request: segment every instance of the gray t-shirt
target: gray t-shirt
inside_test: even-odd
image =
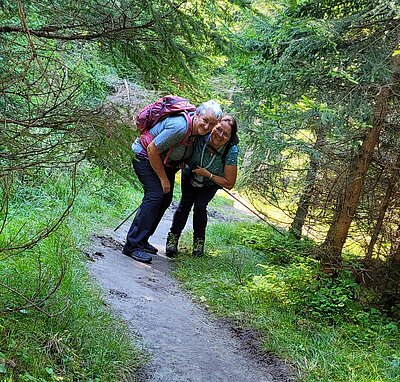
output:
[[[171,147],[172,149],[168,157],[167,164],[176,161],[181,161],[184,159],[189,157],[192,153],[192,146],[188,146],[180,144],[187,132],[188,127],[186,119],[184,115],[174,115],[163,120],[158,123],[152,128],[149,130],[150,134],[154,137],[153,141],[160,152],[163,160]],[[148,158],[147,152],[140,142],[139,137],[132,143],[132,149],[134,153],[142,155]]]

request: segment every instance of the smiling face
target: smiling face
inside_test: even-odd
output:
[[[215,117],[214,112],[212,109],[206,109],[204,113],[200,114],[196,114],[193,123],[193,130],[195,134],[204,135],[210,132],[213,128],[215,126],[219,123],[218,119]]]
[[[232,129],[228,121],[223,120],[213,128],[211,133],[210,140],[211,145],[215,148],[218,149],[228,142],[229,141],[231,137],[231,133]]]

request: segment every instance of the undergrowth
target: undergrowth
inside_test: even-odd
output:
[[[345,381],[362,382],[383,381],[392,382],[400,380],[400,332],[398,322],[370,306],[361,303],[364,290],[353,279],[351,273],[343,271],[337,279],[332,279],[320,272],[317,260],[313,259],[314,242],[303,239],[299,241],[279,234],[265,225],[246,223],[218,224],[208,226],[206,249],[207,256],[196,260],[183,252],[175,265],[175,274],[196,297],[216,314],[233,319],[236,324],[257,329],[262,337],[265,350],[272,351],[293,364],[300,381],[314,382],[319,381]],[[183,244],[189,244],[190,237],[183,237]]]
[[[134,380],[135,371],[143,364],[145,358],[134,338],[131,338],[125,325],[106,308],[101,294],[89,276],[85,262],[84,248],[88,243],[90,235],[121,220],[138,204],[140,195],[132,192],[132,187],[103,170],[84,164],[80,169],[77,178],[77,196],[71,212],[56,231],[30,249],[3,253],[0,258],[0,279],[4,284],[0,289],[0,381],[99,381]],[[71,179],[65,172],[52,172],[37,174],[28,179],[17,180],[11,193],[7,223],[0,240],[0,248],[12,243],[20,244],[27,241],[54,221],[60,215],[70,199]],[[34,302],[35,306],[27,304],[27,300]]]

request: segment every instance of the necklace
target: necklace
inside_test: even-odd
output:
[[[212,157],[210,161],[209,161],[207,165],[203,165],[203,161],[205,152],[211,137],[209,135],[206,141],[203,146],[202,152],[200,160],[200,167],[202,167],[206,169],[209,168],[214,161],[217,155],[212,155]],[[214,147],[213,149],[219,154],[220,151],[222,147],[221,148],[217,150]]]

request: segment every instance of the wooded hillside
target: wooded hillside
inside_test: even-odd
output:
[[[120,184],[129,180],[135,187],[137,181],[131,169],[131,143],[135,136],[134,115],[140,107],[161,95],[170,93],[188,97],[195,104],[214,97],[239,120],[241,166],[238,190],[249,199],[264,217],[300,245],[314,241],[313,249],[301,255],[318,261],[322,277],[334,280],[345,271],[369,293],[362,302],[398,319],[400,312],[400,131],[399,111],[400,49],[400,1],[377,0],[199,1],[104,0],[74,1],[4,0],[0,5],[0,314],[6,316],[32,309],[51,318],[61,307],[54,302],[70,268],[69,255],[63,252],[71,235],[68,221],[81,195],[99,194],[110,206]],[[104,171],[104,184],[97,184],[98,189],[85,191],[86,179],[98,182],[95,167]],[[94,215],[101,215],[101,208],[96,205]],[[42,260],[45,252],[52,260]]]

